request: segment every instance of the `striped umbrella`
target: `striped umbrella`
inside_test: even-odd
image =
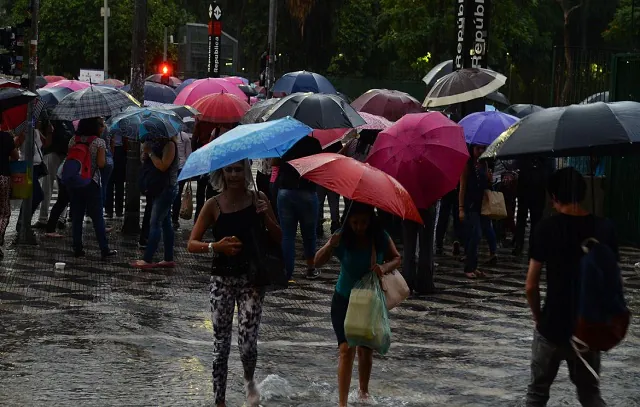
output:
[[[424,101],[423,106],[427,108],[431,108],[465,102],[484,97],[492,93],[504,85],[507,79],[504,75],[498,73],[487,69],[475,68],[458,70],[439,79],[430,91]]]

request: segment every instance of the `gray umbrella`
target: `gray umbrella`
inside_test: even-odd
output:
[[[262,118],[265,113],[273,106],[281,100],[273,97],[272,99],[261,101],[252,106],[245,114],[240,121],[240,124],[250,124],[255,123],[262,122]]]
[[[498,73],[487,69],[475,68],[457,70],[456,71],[439,79],[429,92],[423,104],[423,107],[430,108],[461,103],[484,97],[497,90],[505,84],[507,79],[504,75]]]
[[[290,116],[314,129],[354,128],[366,124],[365,120],[345,101],[339,95],[331,94],[295,93],[281,99],[279,103],[275,104],[263,117],[264,121],[274,120]]]
[[[486,96],[486,99],[501,104],[505,106],[509,106],[511,104],[510,103],[507,97],[503,94],[497,91],[495,91]]]
[[[139,103],[127,93],[117,89],[107,87],[91,86],[88,88],[74,92],[64,97],[56,107],[52,110],[52,119],[59,120],[67,120],[72,121],[86,118],[111,116],[121,111],[130,106],[139,106]]]

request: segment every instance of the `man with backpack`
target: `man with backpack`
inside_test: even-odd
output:
[[[614,228],[609,221],[590,214],[580,204],[585,197],[586,184],[581,174],[573,168],[562,168],[549,177],[547,189],[557,214],[540,222],[535,229],[526,284],[526,294],[533,316],[535,327],[532,349],[531,380],[528,387],[526,407],[546,406],[550,389],[562,361],[567,361],[570,378],[576,387],[580,405],[596,407],[605,405],[599,390],[600,351],[608,350],[623,338],[626,328],[616,324],[619,316],[626,312],[628,326],[628,315],[622,294],[622,280],[617,262],[618,248]],[[543,265],[546,265],[546,296],[544,306],[541,310],[539,282]],[[601,336],[619,332],[606,346],[600,340]]]

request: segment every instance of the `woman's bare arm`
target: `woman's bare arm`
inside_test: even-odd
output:
[[[205,202],[192,231],[188,241],[187,250],[191,253],[209,253],[209,243],[202,241],[204,235],[208,228],[209,228],[215,223],[216,217],[216,205],[213,198]]]

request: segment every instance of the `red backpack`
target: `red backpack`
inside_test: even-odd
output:
[[[69,188],[77,188],[84,187],[90,184],[93,175],[92,170],[92,162],[90,150],[90,145],[97,137],[93,136],[88,138],[86,142],[81,141],[81,137],[76,136],[74,145],[69,148],[66,159],[62,169],[61,178],[63,184]]]

